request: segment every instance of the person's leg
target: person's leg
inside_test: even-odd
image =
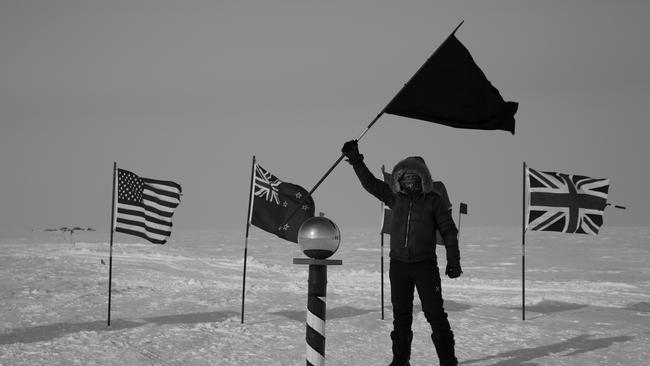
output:
[[[455,355],[454,340],[454,335],[451,329],[448,319],[447,314],[444,309],[441,288],[441,283],[438,266],[434,262],[418,262],[415,273],[415,283],[422,305],[423,312],[432,329],[431,337],[435,347],[442,366],[453,365],[457,365],[457,360]]]
[[[390,265],[389,274],[391,289],[391,300],[393,308],[393,330],[391,334],[393,358],[391,365],[398,366],[409,365],[412,336],[413,336],[411,328],[413,317],[412,318],[414,283],[409,268],[409,264],[391,260]]]

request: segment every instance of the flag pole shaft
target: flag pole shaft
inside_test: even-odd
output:
[[[241,324],[245,323],[244,322],[245,298],[246,280],[247,259],[248,241],[250,224],[251,220],[253,188],[253,184],[255,164],[255,156],[253,155],[252,161],[251,176],[249,192],[249,199],[248,206],[246,227],[245,232],[244,262],[243,269],[242,298],[241,309]]]
[[[308,193],[293,210],[289,216],[285,219],[281,226],[282,226],[289,222],[300,209],[313,193],[320,185],[330,174],[342,160],[345,155],[341,154],[338,158],[333,164],[325,173]],[[356,140],[358,141],[362,138],[381,116],[383,114],[383,110],[382,113],[378,114],[373,120],[366,128]]]
[[[114,162],[113,172],[112,191],[111,217],[110,230],[109,270],[108,300],[107,321],[107,326],[110,326],[111,316],[111,305],[112,283],[112,263],[113,241],[114,226],[115,212],[115,188],[117,164],[118,163]]]
[[[527,163],[523,162],[523,166],[522,203],[522,320],[525,320],[525,244],[526,222],[526,164]]]
[[[385,214],[384,210],[385,210],[384,204],[385,203],[381,202],[382,227],[380,227],[380,259],[381,283],[381,319],[384,320],[384,239],[383,226],[385,223],[383,221]],[[384,175],[384,165],[382,165],[382,180]]]
[[[627,208],[624,206],[618,205],[610,203],[607,203],[607,206],[611,206],[615,208],[622,209],[620,210],[624,210]]]

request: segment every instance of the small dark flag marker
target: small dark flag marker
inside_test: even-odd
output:
[[[467,214],[468,212],[468,207],[466,203],[462,203],[461,201],[459,209],[460,214]]]

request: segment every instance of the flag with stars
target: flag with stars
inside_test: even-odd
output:
[[[552,172],[544,172],[526,168],[526,181],[527,197],[529,201],[526,220],[528,229],[536,231],[549,231],[588,234],[594,235],[598,233],[600,227],[603,223],[603,213],[606,206],[609,186],[609,179],[603,178],[596,178]]]
[[[309,218],[314,217],[315,207],[314,200],[310,196],[288,223],[284,224],[285,220],[301,202],[308,193],[306,189],[298,185],[282,181],[255,162],[253,181],[253,202],[251,210],[250,223],[259,228],[291,242],[297,243],[298,230],[303,222]]]
[[[118,194],[115,231],[144,238],[155,244],[165,244],[171,235],[172,217],[175,209],[179,204],[182,190],[180,185],[174,182],[141,177],[127,170],[118,169]]]

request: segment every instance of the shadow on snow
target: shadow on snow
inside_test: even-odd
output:
[[[143,318],[136,321],[121,319],[116,319],[111,321],[111,325],[109,328],[105,320],[79,323],[60,323],[15,329],[8,333],[4,334],[0,334],[0,345],[18,343],[30,343],[50,340],[70,334],[85,331],[94,331],[98,332],[107,331],[115,331],[135,328],[149,324],[165,325],[170,324],[190,324],[216,322],[220,322],[240,313],[230,311],[219,311],[215,312],[209,312],[182,314]]]
[[[478,359],[468,360],[460,362],[459,364],[468,364],[495,359],[507,358],[490,365],[491,366],[537,365],[534,363],[528,363],[529,361],[554,354],[566,353],[562,357],[571,356],[592,351],[599,349],[607,348],[616,343],[628,342],[634,338],[630,336],[621,336],[602,338],[593,338],[593,336],[588,334],[583,334],[558,343],[537,347],[520,349],[511,351],[502,352],[498,354]]]
[[[362,309],[349,306],[342,306],[326,310],[326,319],[329,320],[352,317],[380,311],[375,309]],[[294,321],[305,322],[306,316],[306,310],[286,310],[282,311],[271,312],[270,314],[279,315]],[[445,301],[445,311],[464,311],[470,309],[472,306],[452,301]],[[421,305],[413,305],[413,313],[415,314],[422,311]],[[392,309],[392,306],[388,305],[386,309]]]
[[[362,315],[373,312],[375,312],[378,310],[361,309],[349,306],[342,306],[326,310],[326,319],[329,320],[352,317]],[[280,311],[272,312],[269,314],[279,315],[295,321],[302,322],[306,322],[306,310],[287,310],[285,311]]]

